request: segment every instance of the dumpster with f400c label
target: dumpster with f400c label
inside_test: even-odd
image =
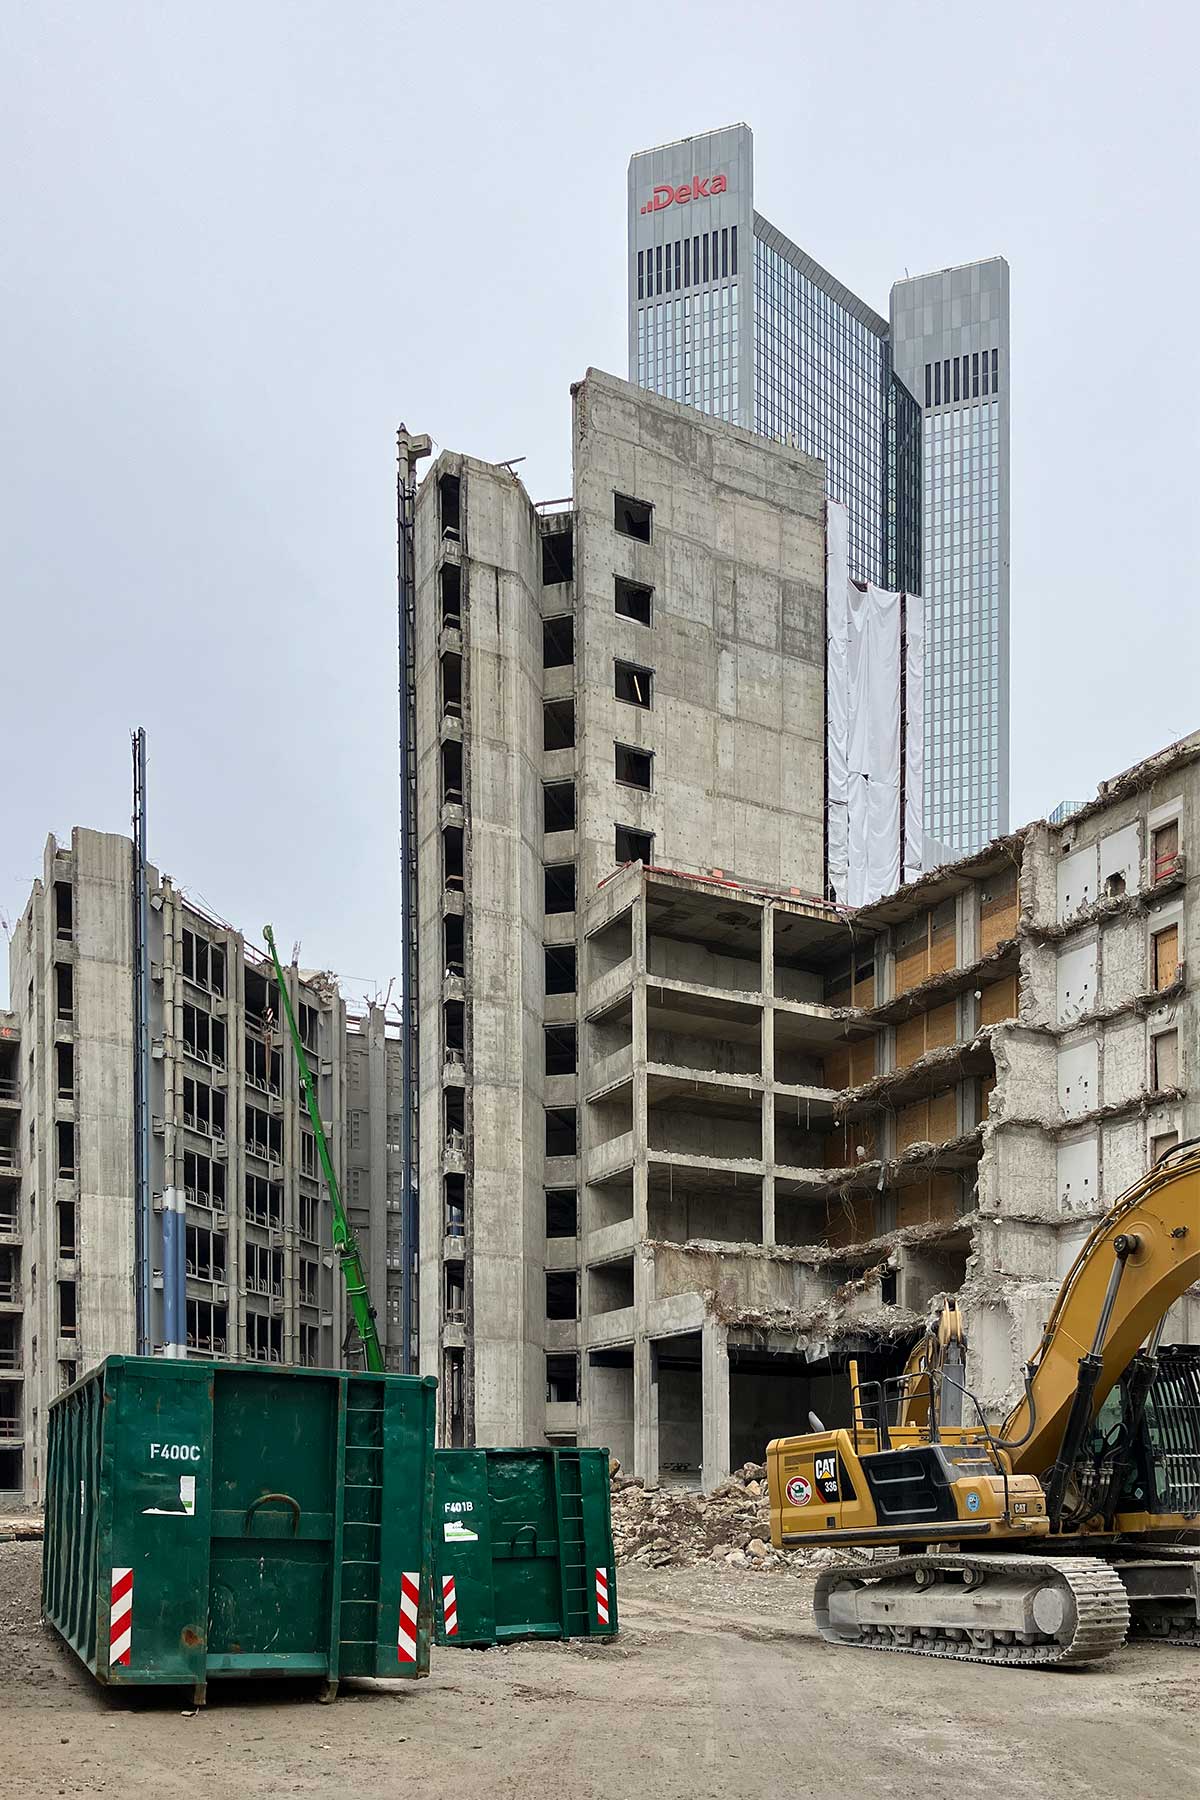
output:
[[[438,1594],[437,1645],[481,1647],[518,1639],[616,1635],[618,1625],[609,1482],[609,1452],[605,1449],[522,1448],[446,1449],[435,1451],[434,1559]]]
[[[101,1683],[112,1685],[187,1684],[202,1703],[208,1681],[225,1677],[298,1676],[318,1678],[331,1698],[341,1677],[414,1677],[428,1674],[432,1595],[431,1546],[435,1381],[431,1378],[114,1356],[58,1397],[50,1410],[42,1600],[44,1615]]]

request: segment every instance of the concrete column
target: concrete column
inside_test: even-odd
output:
[[[979,884],[974,882],[958,895],[956,908],[957,966],[966,968],[978,958],[980,890]]]
[[[705,1493],[712,1491],[730,1472],[729,1364],[726,1326],[716,1319],[706,1318],[702,1330],[702,1488]]]
[[[643,1479],[647,1487],[657,1487],[659,1476],[659,1435],[657,1353],[653,1342],[643,1334],[639,1334],[634,1347],[634,1472]]]
[[[763,906],[761,913],[761,982],[764,1000],[761,1016],[761,1065],[764,1087],[762,1114],[762,1156],[764,1167],[762,1190],[762,1240],[765,1245],[775,1244],[775,1180],[774,1011],[774,914],[771,906]]]
[[[647,1113],[646,1065],[648,1055],[646,974],[647,954],[643,881],[642,894],[633,905],[631,921],[633,978],[632,997],[632,1122],[634,1159],[633,1178],[633,1215],[636,1240],[641,1241],[648,1236]],[[639,1293],[634,1297],[640,1308],[644,1303]],[[639,1268],[635,1267],[635,1282],[640,1278]]]

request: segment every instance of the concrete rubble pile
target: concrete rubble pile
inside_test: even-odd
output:
[[[614,1542],[618,1564],[638,1564],[656,1568],[693,1567],[705,1562],[758,1571],[817,1568],[832,1554],[825,1549],[782,1551],[771,1548],[770,1515],[765,1464],[746,1463],[710,1494],[676,1488],[647,1489],[639,1478],[613,1473],[611,1501]]]

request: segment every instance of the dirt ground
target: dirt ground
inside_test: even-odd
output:
[[[452,1796],[587,1800],[635,1794],[653,1800],[754,1795],[756,1800],[867,1800],[874,1795],[1036,1800],[1198,1794],[1200,1651],[1128,1647],[1097,1670],[1040,1673],[947,1664],[881,1653],[831,1650],[812,1635],[810,1577],[703,1566],[688,1570],[623,1569],[619,1581],[622,1633],[616,1642],[436,1652],[431,1679],[415,1684],[362,1684],[322,1707],[305,1687],[212,1686],[208,1709],[185,1718],[183,1695],[113,1703],[37,1620],[37,1543],[0,1543],[0,1790],[8,1800],[106,1794],[129,1800],[245,1800],[246,1795]]]

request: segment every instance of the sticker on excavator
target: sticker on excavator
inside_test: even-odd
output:
[[[828,1502],[836,1502],[839,1498],[839,1489],[836,1454],[816,1455],[814,1462],[814,1472],[816,1485],[823,1499]]]
[[[808,1505],[812,1497],[812,1486],[804,1476],[795,1476],[788,1481],[786,1488],[786,1497],[791,1504],[801,1506]]]

